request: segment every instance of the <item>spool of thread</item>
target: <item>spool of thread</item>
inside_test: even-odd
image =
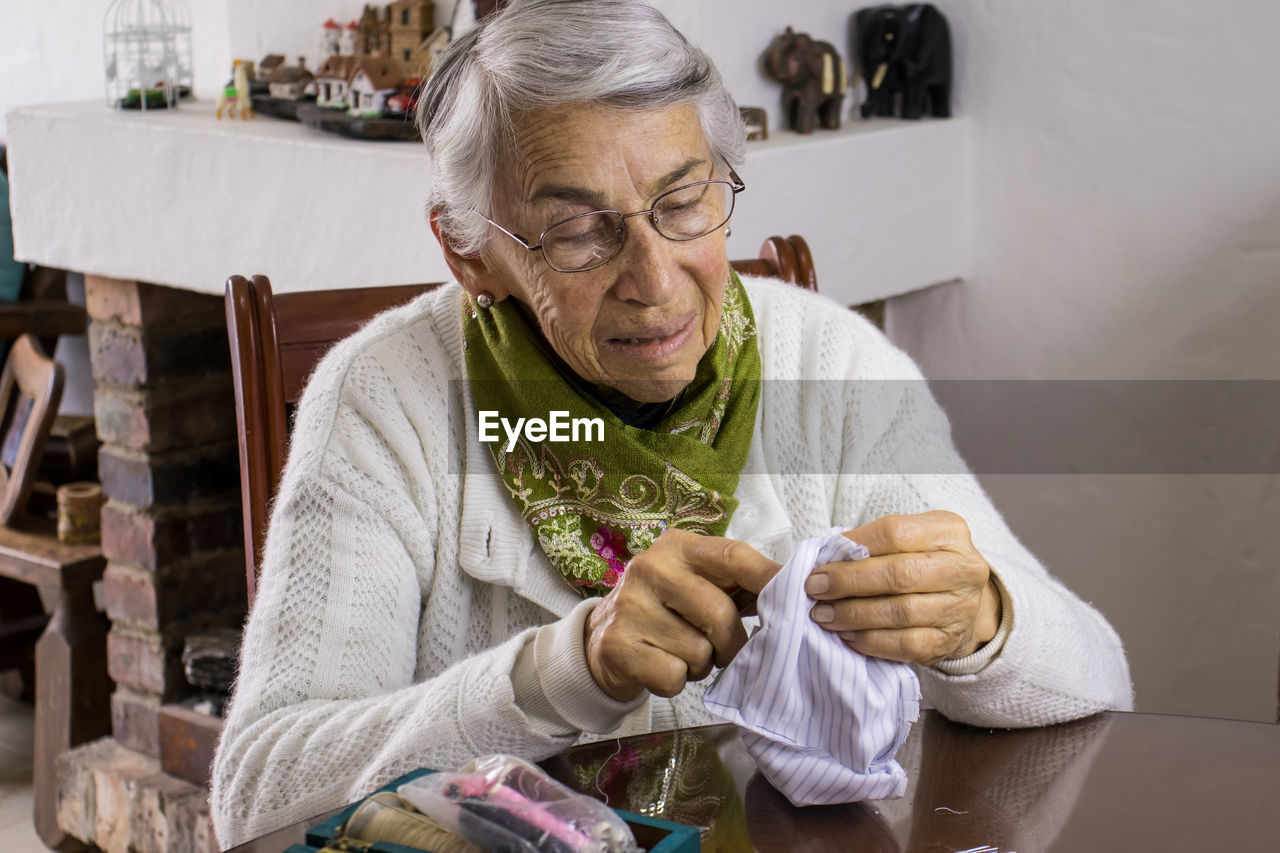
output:
[[[67,544],[92,544],[100,541],[100,513],[104,500],[101,485],[94,482],[76,482],[59,486],[56,492],[57,512],[57,536],[60,541]]]
[[[453,833],[391,792],[379,792],[366,799],[350,817],[342,832],[345,838],[369,843],[385,842],[438,853],[483,853],[480,848]]]

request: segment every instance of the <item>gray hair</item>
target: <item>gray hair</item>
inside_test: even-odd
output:
[[[745,158],[745,132],[739,111],[707,54],[690,44],[658,11],[641,0],[513,0],[508,7],[457,37],[439,57],[418,106],[417,125],[432,158],[433,176],[427,210],[438,213],[441,231],[460,254],[473,255],[481,250],[490,234],[487,223],[476,212],[489,214],[494,176],[499,158],[514,137],[515,122],[528,112],[577,104],[595,104],[642,111],[690,104],[695,108],[712,154],[738,169]]]

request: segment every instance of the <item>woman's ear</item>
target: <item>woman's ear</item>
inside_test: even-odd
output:
[[[455,278],[468,293],[474,297],[486,292],[496,301],[500,301],[511,294],[486,258],[482,254],[468,255],[461,255],[453,247],[441,230],[438,211],[432,211],[429,215],[430,227],[440,246],[446,262]]]

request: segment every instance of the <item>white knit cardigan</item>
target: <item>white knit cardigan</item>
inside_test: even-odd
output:
[[[379,317],[328,354],[311,378],[298,411],[289,459],[273,512],[256,602],[246,628],[239,675],[214,766],[212,808],[217,835],[224,848],[339,806],[416,767],[451,768],[478,754],[505,752],[539,759],[563,750],[605,722],[623,732],[708,723],[698,683],[672,701],[614,704],[591,683],[582,654],[581,625],[593,604],[581,601],[542,555],[498,477],[488,448],[479,443],[465,373],[460,324],[461,291],[455,283]],[[926,700],[950,718],[983,726],[1028,726],[1052,723],[1133,704],[1121,641],[1102,616],[1049,575],[1013,535],[956,454],[945,418],[926,392],[915,365],[862,318],[822,298],[779,282],[746,279],[758,326],[765,381],[755,431],[728,534],[783,562],[797,543],[836,524],[852,528],[889,514],[948,509],[967,519],[975,545],[994,568],[1004,599],[1003,644],[967,660],[919,670]]]

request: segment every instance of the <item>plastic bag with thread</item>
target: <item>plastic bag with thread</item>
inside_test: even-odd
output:
[[[483,848],[518,853],[637,853],[641,850],[625,822],[603,803],[571,791],[528,762],[511,756],[492,755],[476,759],[455,772],[440,772],[414,780],[396,789],[399,796],[446,827]]]

